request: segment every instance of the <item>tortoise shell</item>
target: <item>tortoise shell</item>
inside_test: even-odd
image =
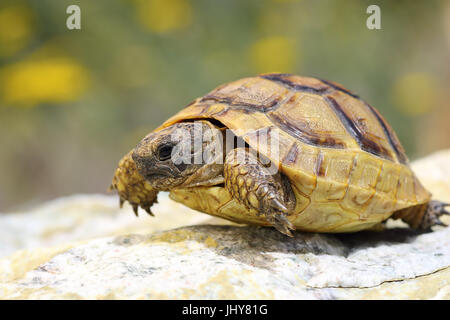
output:
[[[326,232],[345,232],[366,229],[388,218],[396,211],[428,202],[432,196],[420,183],[410,168],[407,156],[394,131],[376,109],[342,86],[334,82],[286,74],[267,74],[256,77],[246,78],[220,86],[201,98],[197,99],[164,123],[159,130],[181,121],[200,119],[208,119],[218,121],[244,140],[252,148],[263,153],[270,148],[268,140],[275,138],[279,148],[277,158],[265,153],[290,180],[297,200],[295,212],[288,217],[298,230]],[[251,213],[230,196],[224,188],[216,186],[172,190],[170,197],[192,208],[234,221],[267,225],[266,221]],[[259,139],[261,132],[268,133],[270,139]]]

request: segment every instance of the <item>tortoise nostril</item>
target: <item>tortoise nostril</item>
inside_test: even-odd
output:
[[[144,176],[148,175],[149,170],[150,172],[154,166],[154,160],[153,162],[150,156],[148,156],[142,155],[138,153],[134,152],[132,155],[132,158],[135,163],[139,173]]]

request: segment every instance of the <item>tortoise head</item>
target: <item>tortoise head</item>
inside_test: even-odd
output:
[[[222,138],[216,135],[221,133],[216,128],[216,127],[207,121],[196,121],[194,122],[183,122],[174,124],[159,131],[153,132],[144,137],[132,152],[132,158],[136,164],[138,171],[151,185],[155,189],[167,191],[175,187],[179,187],[202,167],[211,161],[207,156],[216,154],[218,150],[222,151]],[[209,132],[209,139],[205,139],[205,132]],[[204,159],[206,154],[207,159]]]

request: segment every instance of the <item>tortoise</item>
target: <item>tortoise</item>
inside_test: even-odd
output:
[[[242,79],[222,85],[202,97],[196,99],[140,141],[136,147],[122,158],[113,178],[111,188],[118,191],[121,207],[125,200],[131,204],[136,214],[139,206],[152,215],[150,208],[156,201],[158,191],[170,191],[170,198],[193,209],[239,223],[267,226],[272,226],[284,234],[292,237],[292,230],[329,233],[354,232],[366,229],[379,228],[388,218],[401,219],[414,229],[429,229],[435,225],[445,226],[438,217],[449,212],[444,208],[449,205],[436,200],[431,200],[431,194],[425,189],[409,166],[409,160],[396,134],[380,113],[357,95],[335,82],[289,74],[271,73]],[[208,132],[210,139],[204,139]],[[206,162],[205,155],[211,160]]]

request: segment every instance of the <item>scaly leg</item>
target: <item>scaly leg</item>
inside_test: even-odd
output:
[[[393,219],[401,219],[408,224],[411,228],[418,229],[427,230],[436,225],[447,226],[439,218],[443,215],[449,215],[450,213],[444,208],[450,205],[436,200],[432,200],[427,203],[403,209],[398,211],[393,214]]]
[[[157,202],[157,195],[158,191],[151,187],[151,186],[139,173],[131,156],[132,152],[130,152],[120,160],[118,167],[115,172],[112,183],[109,189],[112,190],[117,190],[120,198],[120,208],[126,200],[128,201],[132,207],[136,217],[138,214],[138,208],[139,206],[149,214],[153,216],[153,214],[150,209],[153,204]]]
[[[435,200],[431,200],[428,204],[427,209],[425,213],[419,226],[420,229],[428,229],[433,226],[435,225],[446,226],[444,227],[448,226],[440,220],[439,217],[443,215],[449,215],[450,213],[450,212],[444,208],[450,206],[450,204],[448,204]]]
[[[263,164],[255,153],[245,148],[238,148],[229,152],[226,157],[224,167],[224,172],[225,186],[232,196],[249,209],[254,209],[258,211],[258,215],[264,215],[267,221],[279,231],[285,235],[292,236],[291,230],[295,229],[291,222],[287,219],[287,215],[292,212],[295,207],[296,200],[289,181],[285,176],[280,173],[271,174],[270,170]]]

